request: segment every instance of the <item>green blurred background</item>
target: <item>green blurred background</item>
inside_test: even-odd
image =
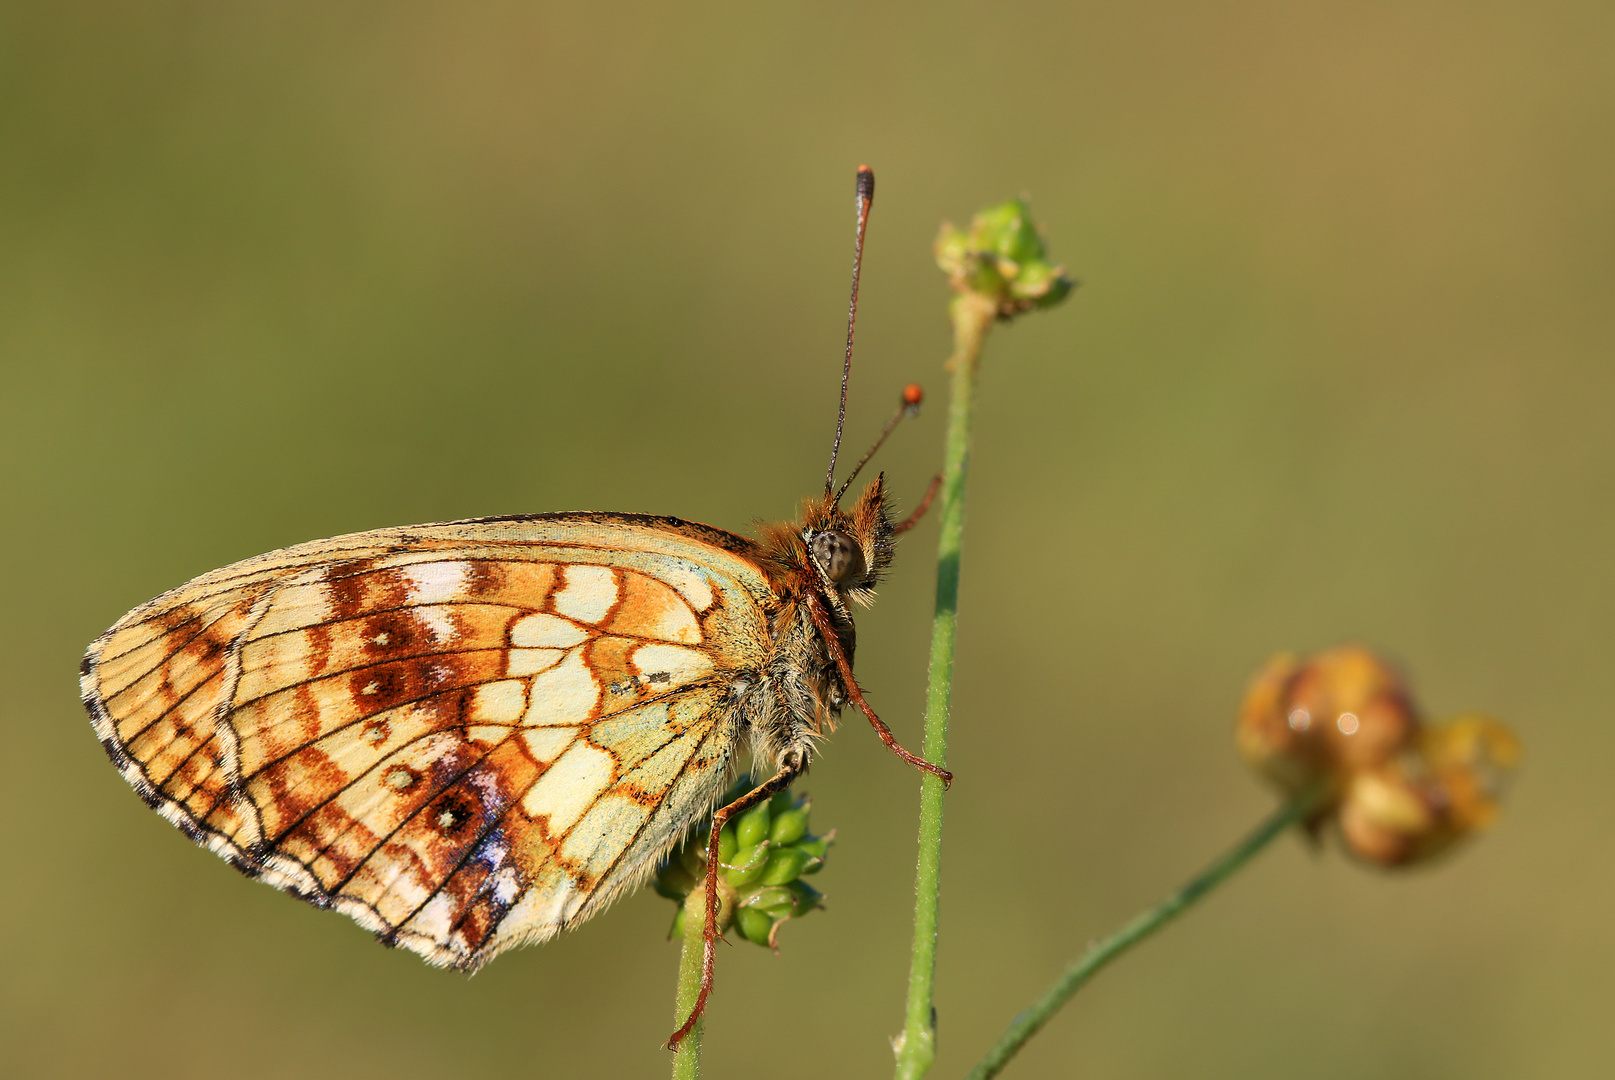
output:
[[[8,1076],[657,1076],[665,1070],[676,948],[661,940],[673,908],[646,890],[562,940],[502,958],[472,981],[380,948],[357,926],[244,880],[147,811],[103,759],[75,696],[82,647],[132,605],[210,568],[278,546],[355,529],[476,515],[580,508],[665,512],[741,531],[815,490],[832,430],[857,163],[878,169],[848,439],[860,451],[909,379],[929,386],[933,408],[881,455],[896,492],[911,506],[940,458],[946,289],[928,250],[938,223],[1025,190],[1057,256],[1085,283],[1068,305],[995,334],[986,356],[967,532],[938,983],[941,1077],[959,1075],[1067,959],[1227,845],[1273,803],[1233,756],[1230,719],[1246,678],[1271,651],[1362,639],[1407,662],[1432,713],[1478,708],[1509,718],[1527,743],[1528,761],[1498,830],[1436,868],[1391,878],[1286,839],[1190,917],[1098,980],[1011,1066],[1014,1077],[1608,1077],[1615,1055],[1612,665],[1615,275],[1615,7],[1605,3],[716,4],[712,5],[29,3],[0,7],[0,502],[5,564],[0,772],[0,1037]],[[886,1076],[907,972],[917,780],[851,719],[810,776],[817,824],[841,829],[821,885],[832,908],[785,929],[782,957],[748,946],[724,950],[707,1036],[710,1076]],[[935,537],[931,522],[909,539],[878,607],[860,620],[859,674],[900,736],[917,745]]]

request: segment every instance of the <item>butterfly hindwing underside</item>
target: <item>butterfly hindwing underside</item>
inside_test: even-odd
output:
[[[133,610],[91,645],[83,663],[82,690],[98,736],[125,778],[170,821],[248,874],[351,916],[380,936],[438,963],[472,970],[505,948],[550,937],[643,879],[724,788],[744,725],[731,699],[765,664],[776,597],[748,539],[675,519],[605,514],[561,514],[386,529],[298,545],[214,571]]]

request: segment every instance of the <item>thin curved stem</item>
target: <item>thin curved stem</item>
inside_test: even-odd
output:
[[[1239,842],[1179,888],[1111,934],[1093,943],[1030,1008],[1018,1015],[990,1051],[968,1075],[967,1080],[985,1080],[996,1075],[1033,1035],[1091,978],[1120,955],[1147,939],[1226,880],[1282,833],[1316,809],[1323,793],[1311,790],[1289,800]]]

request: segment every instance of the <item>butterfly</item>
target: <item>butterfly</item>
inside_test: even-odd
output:
[[[690,1031],[711,992],[718,926],[718,831],[724,821],[788,786],[807,769],[816,743],[849,704],[863,711],[885,744],[912,765],[951,781],[948,772],[905,751],[866,702],[852,672],[855,633],[850,604],[868,603],[893,557],[895,539],[924,513],[936,484],[910,519],[894,525],[884,478],[878,476],[846,510],[839,502],[865,462],[921,395],[913,385],[880,438],[838,489],[833,481],[844,422],[863,245],[874,173],[858,170],[853,282],[837,430],[823,496],[806,499],[797,522],[763,525],[756,540],[672,517],[586,512],[483,518],[369,531],[301,544],[211,571],[132,610],[87,648],[80,685],[95,733],[118,771],[158,813],[247,875],[355,919],[387,944],[414,950],[431,963],[472,971],[505,949],[544,940],[590,916],[648,877],[674,846],[711,813],[702,995],[671,1045]],[[747,751],[775,766],[774,776],[726,806],[713,807]]]

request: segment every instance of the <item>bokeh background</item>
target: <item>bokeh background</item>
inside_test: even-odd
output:
[[[931,387],[934,406],[881,456],[909,506],[940,459],[946,288],[928,253],[938,222],[1024,191],[1081,288],[1068,305],[995,334],[985,362],[967,532],[938,991],[941,1077],[959,1075],[1083,944],[1159,896],[1266,813],[1273,799],[1234,759],[1230,719],[1246,678],[1270,652],[1361,639],[1407,662],[1432,713],[1486,709],[1514,723],[1530,755],[1500,828],[1440,866],[1393,878],[1287,839],[1180,924],[1098,979],[1011,1066],[1014,1077],[1603,1078],[1615,1059],[1612,575],[1615,374],[1615,6],[1594,2],[709,4],[51,3],[0,7],[0,541],[4,546],[0,779],[0,1070],[11,1076],[657,1076],[665,1070],[676,948],[663,940],[672,905],[644,891],[562,940],[502,958],[471,981],[377,947],[361,929],[241,878],[147,811],[103,759],[75,697],[82,646],[132,605],[215,566],[286,544],[368,527],[498,513],[594,508],[669,513],[741,531],[815,489],[831,435],[849,256],[852,169],[878,169],[848,440],[859,451],[909,379]],[[710,1076],[885,1076],[907,973],[917,781],[854,720],[831,742],[806,786],[841,837],[820,883],[832,908],[785,929],[783,955],[727,948],[707,1031]],[[877,608],[861,619],[860,676],[901,737],[918,743],[935,523],[911,536]]]

